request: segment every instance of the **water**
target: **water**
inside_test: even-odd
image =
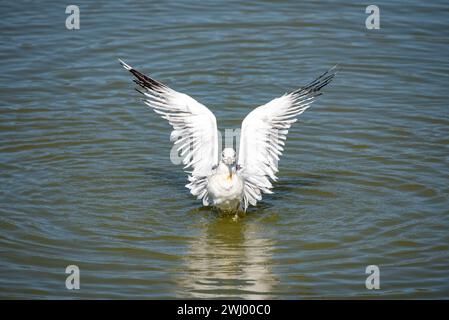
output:
[[[248,298],[447,298],[449,294],[449,195],[448,39],[449,6],[446,1],[395,3],[378,1],[381,12],[381,30],[365,29],[365,6],[356,4],[276,2],[267,1],[223,4],[217,1],[189,3],[78,2],[81,14],[81,30],[65,29],[65,4],[13,1],[0,4],[1,53],[0,98],[0,298]],[[220,129],[238,128],[244,116],[253,108],[300,86],[338,62],[341,71],[322,97],[295,124],[289,135],[274,193],[236,222],[209,210],[188,194],[181,168],[170,164],[169,126],[137,101],[130,76],[117,63],[119,57],[146,73],[203,102],[216,114]],[[65,267],[75,263],[81,270],[81,290],[71,291],[65,289]],[[381,274],[379,291],[365,289],[365,267],[377,264]]]

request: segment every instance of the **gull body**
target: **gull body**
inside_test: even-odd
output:
[[[306,85],[256,108],[245,117],[242,123],[238,156],[233,148],[225,148],[219,156],[219,140],[216,119],[212,112],[205,106],[189,96],[174,90],[164,84],[145,75],[120,60],[123,67],[135,76],[134,82],[141,88],[136,90],[143,95],[143,102],[151,108],[171,125],[173,129],[170,139],[177,147],[188,174],[188,182],[186,186],[194,196],[201,200],[204,206],[213,206],[224,211],[246,211],[249,205],[255,206],[262,198],[262,194],[272,194],[272,182],[277,181],[278,164],[290,127],[304,111],[308,109],[317,96],[322,94],[321,90],[335,77],[335,66]]]
[[[210,200],[214,206],[223,211],[234,211],[238,210],[241,202],[242,202],[244,193],[244,182],[235,165],[236,160],[235,151],[231,148],[225,148],[222,153],[221,159],[215,171],[208,177],[207,188]]]

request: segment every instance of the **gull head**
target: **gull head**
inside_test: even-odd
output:
[[[235,164],[236,160],[236,152],[231,148],[225,148],[222,152],[221,159],[224,164],[228,166],[231,166]]]

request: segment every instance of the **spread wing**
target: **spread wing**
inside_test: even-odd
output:
[[[206,178],[211,172],[213,166],[218,164],[218,137],[216,119],[212,112],[205,106],[189,96],[185,94],[178,92],[159,82],[145,75],[134,69],[123,61],[119,60],[123,67],[135,76],[134,82],[140,86],[142,90],[137,90],[144,96],[143,101],[164,119],[166,119],[173,128],[170,138],[173,143],[177,146],[177,150],[181,155],[183,163],[190,174],[189,179],[190,183],[186,185],[190,190],[192,194],[203,200],[204,205],[208,205],[207,184]]]
[[[262,193],[272,193],[270,190],[272,187],[271,181],[277,181],[278,164],[279,158],[282,154],[288,131],[292,123],[296,122],[299,115],[309,108],[316,97],[322,94],[321,89],[329,83],[335,75],[337,67],[333,67],[313,81],[297,90],[283,96],[275,99],[264,105],[258,107],[247,115],[242,124],[238,159],[238,163],[241,168],[241,175],[244,180],[244,195],[243,200],[244,210],[246,210],[249,204],[254,205],[262,199]]]

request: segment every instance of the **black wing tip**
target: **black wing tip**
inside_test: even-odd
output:
[[[160,92],[162,88],[165,88],[165,85],[145,75],[133,68],[121,59],[119,58],[118,60],[125,70],[132,72],[131,73],[138,79],[133,81],[137,83],[137,84],[143,88],[145,88]]]
[[[313,81],[312,82],[312,83],[319,80],[323,79],[323,81],[325,81],[329,78],[332,79],[339,71],[339,66],[340,65],[336,64],[327,70],[321,75],[316,79]]]
[[[122,59],[118,58],[119,63],[123,66],[126,70],[131,71],[133,68],[124,62]]]
[[[295,95],[299,95],[301,96],[315,93],[315,95],[317,95],[316,93],[320,92],[321,89],[331,82],[338,72],[339,71],[338,66],[338,64],[336,64],[330,68],[323,73],[315,79],[292,93]]]

